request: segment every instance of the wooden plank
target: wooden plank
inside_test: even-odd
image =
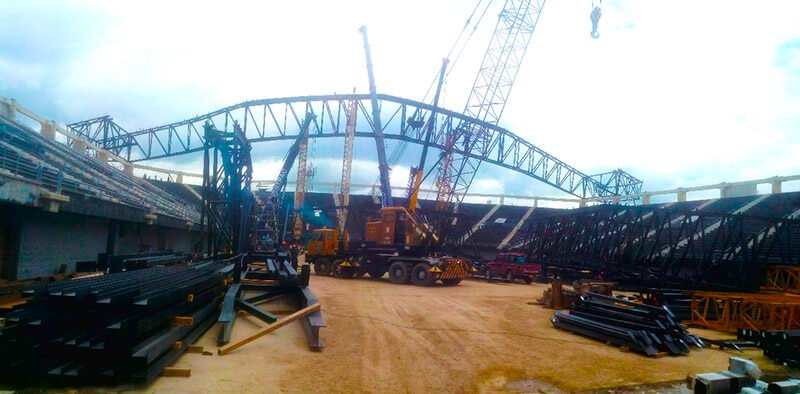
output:
[[[264,310],[267,312],[274,315],[288,315],[296,311],[293,309],[276,309],[274,310]],[[251,315],[251,313],[245,310],[239,310],[237,313],[240,315]]]
[[[16,306],[19,305],[24,304],[27,302],[24,298],[19,300],[13,301],[1,304],[0,305],[0,309],[12,309]]]
[[[173,324],[177,326],[192,326],[193,324],[193,318],[190,316],[176,316],[173,320]]]
[[[204,347],[199,345],[191,345],[187,348],[186,352],[189,353],[197,353],[202,354],[204,351]]]
[[[234,343],[231,343],[221,347],[217,350],[219,355],[224,355],[274,331],[292,322],[309,314],[319,310],[321,306],[318,302],[300,310],[290,315],[280,319],[255,333],[254,334]]]
[[[187,368],[167,367],[162,371],[161,376],[168,377],[191,377],[191,369]]]

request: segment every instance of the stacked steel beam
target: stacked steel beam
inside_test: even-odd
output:
[[[100,254],[98,258],[98,269],[112,273],[147,268],[158,265],[166,266],[185,262],[189,260],[190,256],[182,254],[176,254],[169,250],[152,252],[136,254],[116,255],[112,255]]]
[[[0,336],[0,378],[7,383],[52,382],[56,383],[147,382],[155,378],[214,323],[222,290],[221,263],[207,262],[196,266],[180,267],[159,267],[82,279],[40,284],[22,290],[28,301],[7,314]]]
[[[700,339],[688,333],[685,326],[680,323],[668,308],[646,305],[594,293],[588,293],[572,304],[572,312],[556,312],[551,320],[554,326],[615,345],[625,347],[632,351],[651,356],[663,354],[678,355],[689,353],[690,347],[701,347],[702,343]]]
[[[737,332],[738,339],[754,342],[758,347],[762,349],[765,356],[785,366],[789,366],[795,368],[800,368],[800,330],[774,331],[761,331],[746,329],[742,329]]]
[[[657,306],[667,306],[676,318],[681,321],[688,320],[691,318],[692,301],[690,294],[684,291],[675,289],[650,288],[646,289],[640,289],[641,298],[645,304]]]

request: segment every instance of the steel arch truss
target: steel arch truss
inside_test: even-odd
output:
[[[78,122],[67,125],[69,131],[90,141],[106,141],[107,145],[103,145],[107,150],[111,151],[120,156],[124,155],[130,158],[132,148],[138,144],[130,133],[113,121],[109,115],[99,117]],[[72,145],[72,139],[67,140],[68,145]]]
[[[347,123],[347,111],[351,100],[356,102],[358,121],[357,137],[373,138],[370,95],[354,94],[265,99],[245,102],[179,122],[123,134],[88,134],[94,143],[133,162],[175,156],[200,151],[204,147],[203,126],[207,121],[220,131],[231,131],[234,123],[238,123],[251,143],[295,139],[301,129],[304,114],[311,113],[316,117],[309,131],[310,137],[344,137]],[[457,138],[454,145],[456,153],[485,161],[527,175],[580,198],[603,197],[640,193],[642,182],[626,173],[623,182],[614,184],[614,177],[608,184],[583,173],[505,129],[449,110],[437,109],[436,122],[438,126],[431,140],[431,146],[441,150],[445,146],[448,135]],[[424,143],[425,121],[432,112],[433,106],[415,101],[387,95],[378,95],[379,104],[382,108],[380,124],[386,138],[420,144]],[[477,126],[486,130],[486,143],[473,150],[469,137],[458,131]]]

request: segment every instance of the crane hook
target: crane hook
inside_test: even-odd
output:
[[[599,34],[597,30],[597,26],[600,18],[602,14],[601,12],[601,8],[599,6],[595,6],[592,11],[590,16],[592,23],[592,28],[591,37],[595,39],[599,38]]]

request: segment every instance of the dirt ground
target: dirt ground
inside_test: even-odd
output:
[[[173,366],[192,368],[191,378],[161,377],[150,386],[126,388],[151,392],[396,392],[566,392],[585,391],[608,392],[686,392],[681,383],[691,374],[726,370],[729,356],[736,355],[752,358],[766,373],[787,374],[755,349],[743,354],[712,349],[701,349],[681,357],[648,358],[554,328],[548,320],[553,311],[534,304],[547,286],[502,283],[468,280],[455,287],[424,287],[394,285],[385,280],[354,279],[349,280],[312,276],[311,287],[320,300],[327,325],[322,334],[326,347],[322,352],[309,352],[300,324],[294,323],[224,356],[216,355],[215,338],[219,328],[214,327],[198,342],[214,355],[186,354]],[[239,319],[233,335],[234,341],[262,327],[263,323],[246,315]],[[284,307],[263,305],[265,309],[280,310]],[[660,384],[649,389],[639,385]],[[706,337],[716,333],[702,332]]]

